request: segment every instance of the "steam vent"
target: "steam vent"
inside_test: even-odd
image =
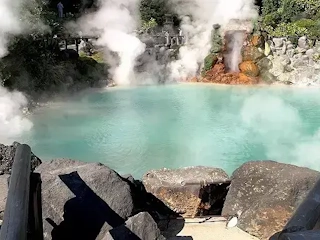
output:
[[[223,32],[218,24],[213,25],[211,37],[211,48],[210,53],[204,60],[204,66],[201,73],[201,76],[193,79],[191,81],[201,82],[238,85],[239,84],[250,85],[260,83],[261,62],[265,57],[263,47],[264,49],[264,41],[259,31],[253,33],[250,28],[251,23],[246,21],[240,22],[236,20],[230,22],[224,30]]]

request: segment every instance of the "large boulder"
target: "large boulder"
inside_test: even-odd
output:
[[[258,66],[252,61],[245,61],[239,64],[239,66],[240,72],[245,74],[247,76],[251,77],[255,77],[259,76],[260,71]]]
[[[189,167],[173,170],[165,169],[157,170],[153,170],[147,173],[143,178],[143,183],[147,191],[153,194],[167,205],[171,209],[177,213],[182,215],[185,217],[194,217],[206,211],[211,211],[218,210],[219,203],[224,200],[227,192],[227,188],[229,185],[229,176],[222,170],[217,168],[203,167]]]
[[[44,239],[101,239],[110,230],[123,224],[127,218],[133,215],[134,206],[129,183],[119,176],[116,172],[101,164],[97,163],[86,163],[70,160],[60,159],[42,163],[35,171],[41,174],[42,182],[42,200],[44,232]]]
[[[8,146],[1,144],[0,145],[0,175],[7,174],[11,174],[12,167],[14,159],[16,148],[21,144],[17,142],[12,143],[14,144]],[[41,164],[41,160],[32,153],[31,156],[31,169],[33,170],[38,166]]]
[[[305,168],[279,163],[272,161],[257,161],[255,162],[249,162],[243,165],[234,172],[231,178],[231,183],[222,212],[222,216],[232,216],[240,214],[239,223],[239,227],[243,230],[262,239],[267,239],[272,235],[282,229],[299,205],[304,199],[317,180],[320,176],[319,172]]]
[[[242,56],[242,61],[252,61],[256,63],[257,62],[263,58],[265,57],[264,53],[260,51],[259,50],[257,47],[251,46],[250,45],[242,48],[241,52]]]
[[[160,240],[165,239],[161,234],[156,223],[148,212],[142,212],[130,218],[122,225],[109,231],[102,240],[125,240],[129,239],[134,240]]]
[[[309,47],[308,40],[306,36],[303,36],[299,38],[298,41],[298,47],[305,50],[309,49]]]

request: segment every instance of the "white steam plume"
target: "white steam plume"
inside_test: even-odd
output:
[[[19,92],[10,92],[4,88],[0,86],[0,142],[5,144],[9,144],[17,138],[22,133],[31,129],[33,125],[31,121],[23,116],[22,109],[24,107],[28,104],[27,100],[23,94]]]
[[[79,26],[84,34],[94,35],[96,32],[100,32],[100,37],[97,42],[97,44],[106,48],[106,52],[116,52],[119,56],[119,62],[111,67],[111,72],[114,81],[119,85],[129,85],[135,81],[134,67],[136,58],[145,51],[145,45],[136,36],[135,31],[138,27],[139,11],[139,0],[100,0],[98,4],[99,8],[97,12],[90,13],[82,18],[79,22]]]
[[[18,92],[10,92],[6,89],[0,85],[0,142],[5,144],[9,144],[23,132],[32,129],[32,122],[23,116],[22,110],[27,104],[27,100],[23,94]],[[24,33],[28,23],[24,21],[21,21],[21,17],[20,12],[23,5],[23,0],[0,0],[0,15],[2,16],[2,20],[0,22],[0,58],[2,58],[8,53],[7,48],[10,38],[13,35]],[[24,17],[29,17],[26,9]],[[27,3],[30,5],[31,3]]]
[[[228,48],[227,52],[224,57],[226,58],[224,60],[227,65],[227,69],[232,72],[239,72],[239,63],[243,62],[242,61],[242,58],[241,51],[243,44],[244,43],[246,34],[242,32],[233,32],[231,36],[230,35],[231,39],[228,39]]]
[[[246,127],[256,135],[256,141],[259,141],[264,146],[266,153],[268,159],[295,164],[319,170],[320,152],[319,146],[320,142],[320,129],[316,130],[313,135],[309,133],[298,110],[291,104],[285,101],[277,95],[264,94],[258,93],[260,94],[255,94],[245,100],[240,112],[241,119]]]
[[[7,54],[7,50],[8,38],[10,34],[16,34],[20,33],[22,29],[21,25],[19,21],[18,12],[17,14],[16,9],[19,9],[20,1],[8,0],[4,0],[0,1],[0,15],[2,16],[2,20],[0,22],[0,57],[2,58],[3,56]]]
[[[180,49],[180,59],[172,64],[172,78],[179,80],[189,77],[195,76],[199,70],[199,68],[210,49],[210,37],[213,24],[220,24],[224,28],[232,19],[247,20],[251,20],[257,17],[258,13],[252,0],[189,0],[185,1],[179,0],[169,0],[173,9],[180,17],[182,19],[181,28],[188,40],[187,44]]]

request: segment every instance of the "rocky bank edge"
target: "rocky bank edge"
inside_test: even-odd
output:
[[[166,239],[161,233],[165,228],[170,218],[177,213],[183,216],[196,216],[200,214],[214,214],[222,205],[222,216],[230,216],[240,212],[239,227],[243,230],[262,239],[266,239],[282,229],[295,210],[303,200],[319,178],[320,173],[311,169],[270,161],[257,161],[245,163],[234,172],[230,178],[222,169],[206,167],[192,167],[173,170],[165,169],[149,171],[143,178],[143,183],[129,176],[121,176],[111,169],[99,163],[86,163],[65,159],[59,159],[48,162],[37,161],[35,171],[41,173],[42,181],[42,188],[43,216],[45,239],[143,239]],[[7,182],[10,171],[9,167],[7,173],[0,173],[0,213],[3,213],[7,194]],[[0,145],[0,157],[7,159],[1,162],[0,167],[12,165],[14,155],[13,146]],[[33,159],[37,159],[33,154]]]

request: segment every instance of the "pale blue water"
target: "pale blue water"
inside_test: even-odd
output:
[[[171,86],[157,86],[126,89],[111,89],[97,92],[82,94],[68,101],[57,103],[49,107],[38,109],[32,117],[34,128],[23,136],[21,140],[30,144],[35,154],[44,160],[56,158],[69,158],[92,162],[101,162],[122,173],[130,173],[139,178],[150,169],[165,168],[174,168],[197,165],[213,166],[225,169],[230,174],[245,161],[270,159],[320,169],[320,93],[318,89],[274,87],[237,87],[202,85],[173,85]]]

